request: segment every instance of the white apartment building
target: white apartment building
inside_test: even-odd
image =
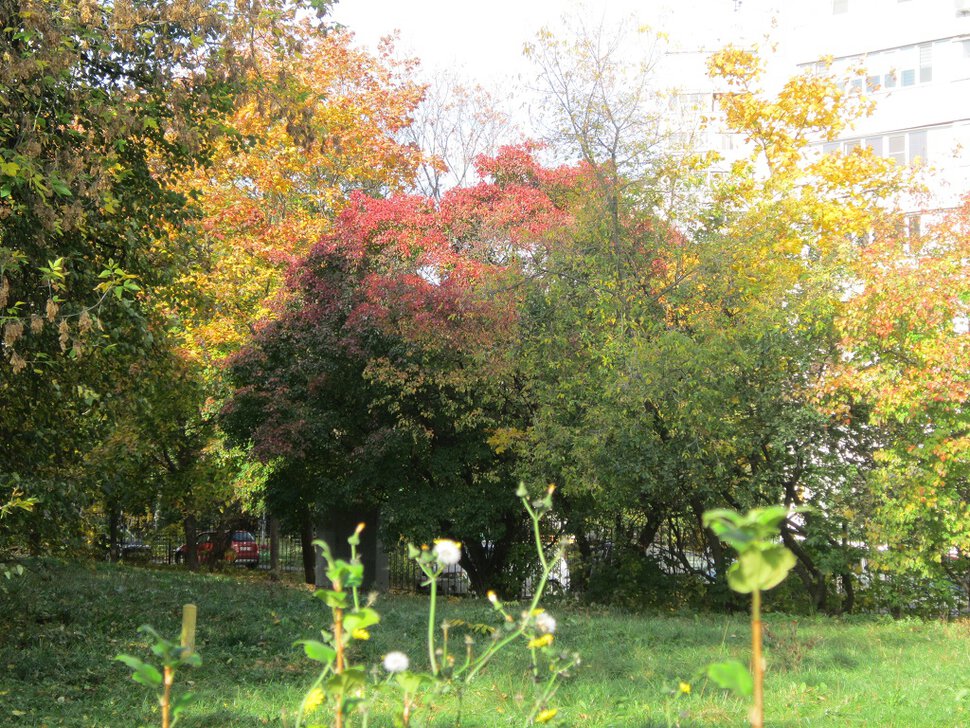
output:
[[[970,189],[970,0],[816,0],[802,4],[802,16],[793,23],[790,50],[800,68],[810,66],[825,58],[831,59],[833,71],[841,75],[860,67],[865,70],[849,78],[849,89],[865,94],[876,102],[875,112],[844,133],[839,141],[822,145],[824,152],[863,146],[899,162],[926,165],[932,206],[939,209],[955,206]]]
[[[742,47],[759,47],[769,66],[765,83],[772,89],[800,70],[830,61],[833,74],[849,76],[848,90],[864,93],[877,103],[874,115],[860,120],[836,142],[818,143],[820,153],[866,146],[901,163],[915,163],[925,166],[931,194],[930,207],[941,209],[955,206],[970,189],[970,0],[747,0],[737,4],[731,0],[715,0],[720,16],[717,31],[678,51],[671,60],[681,80],[681,103],[716,115],[715,87],[703,77],[703,66],[712,51],[729,43]],[[726,156],[721,168],[744,151],[741,139],[718,130],[716,123],[710,127],[705,146]],[[764,50],[774,44],[775,52]]]

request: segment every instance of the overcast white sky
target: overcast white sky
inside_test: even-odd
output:
[[[565,0],[339,0],[331,17],[354,31],[361,44],[374,48],[379,38],[396,30],[400,33],[399,50],[407,55],[418,57],[426,69],[447,68],[460,71],[462,76],[489,85],[517,76],[529,79],[532,69],[522,55],[522,47],[544,26],[554,27],[564,14],[580,15],[592,21],[605,19],[607,27],[633,13],[641,24],[667,32],[674,46],[684,50],[696,50],[700,47],[720,47],[741,31],[756,37],[769,29],[772,8],[778,7],[783,0],[743,0],[737,12],[735,0],[601,0],[584,4]]]

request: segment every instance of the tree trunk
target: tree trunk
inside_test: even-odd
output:
[[[328,544],[334,557],[350,561],[351,557],[351,549],[348,540],[355,532],[359,524],[363,524],[364,528],[359,535],[360,542],[356,549],[357,556],[364,568],[362,590],[387,589],[388,583],[387,562],[379,536],[379,511],[358,506],[339,508],[331,506],[322,517],[318,519],[316,526],[319,537]],[[325,565],[318,562],[320,568],[317,572],[315,582],[317,586],[329,587],[329,581],[324,573]]]
[[[113,503],[108,506],[109,511],[108,518],[108,557],[111,562],[117,562],[120,557],[121,548],[119,543],[120,539],[120,510],[116,504]]]
[[[593,566],[593,552],[589,537],[584,524],[584,528],[574,532],[575,544],[580,556],[575,565],[570,564],[570,591],[585,592],[588,588]]]
[[[279,572],[280,566],[279,562],[280,558],[280,547],[279,518],[270,515],[269,520],[270,550],[270,571],[275,574]]]
[[[233,526],[231,523],[227,529],[225,522],[219,522],[212,539],[212,546],[207,553],[207,565],[211,568],[219,566],[224,566],[235,554],[230,555],[232,543]]]
[[[727,585],[726,574],[728,566],[726,552],[720,540],[712,530],[703,526],[703,514],[705,510],[705,505],[698,497],[691,499],[691,508],[694,514],[697,526],[704,538],[712,557],[714,568],[714,581],[708,591],[708,596],[716,607],[734,611],[740,607],[740,603],[736,594]]]
[[[461,565],[467,573],[472,590],[481,596],[493,589],[504,597],[517,598],[522,590],[524,573],[514,574],[509,569],[513,546],[517,543],[524,542],[523,521],[517,512],[507,511],[502,518],[502,536],[498,538],[479,537],[475,538],[467,537],[463,543]],[[529,533],[530,552],[535,548]]]
[[[840,612],[844,614],[853,612],[855,596],[853,581],[853,575],[849,572],[845,572],[841,574],[842,580],[842,585],[845,592],[845,597],[841,605]]]
[[[197,522],[194,515],[186,515],[183,520],[183,525],[185,533],[185,540],[186,550],[184,556],[186,566],[193,571],[197,570],[199,565],[196,540],[198,536],[197,529]]]
[[[798,558],[799,566],[796,570],[805,585],[814,606],[818,611],[826,611],[828,604],[828,587],[825,575],[814,563],[812,559],[802,546],[793,536],[787,525],[783,524],[781,528],[782,543]]]
[[[480,542],[469,541],[463,544],[461,566],[467,572],[472,590],[481,596],[491,589],[506,593],[501,595],[506,598],[517,598],[519,593],[512,594],[519,585],[510,583],[506,572],[510,545],[508,536],[487,545]]]
[[[637,537],[637,544],[644,553],[653,546],[660,528],[664,521],[665,513],[657,508],[650,507],[648,511],[647,523],[639,530]]]
[[[312,543],[315,537],[314,525],[309,506],[304,505],[301,515],[300,530],[302,559],[305,583],[310,584],[315,584],[315,549]]]

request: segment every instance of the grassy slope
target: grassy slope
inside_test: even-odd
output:
[[[314,636],[325,618],[321,605],[302,587],[271,583],[245,574],[201,575],[110,566],[32,562],[28,574],[7,584],[7,594],[0,593],[0,726],[133,726],[153,723],[155,706],[147,690],[131,682],[125,667],[110,659],[120,651],[145,656],[145,644],[136,630],[145,621],[169,635],[177,634],[182,602],[199,604],[199,650],[205,662],[201,669],[178,676],[179,686],[190,680],[201,700],[179,725],[186,728],[281,725],[281,710],[294,708],[312,677],[308,662],[291,645],[294,639]],[[970,624],[802,619],[793,638],[790,619],[769,616],[767,704],[769,726],[970,726],[970,696],[958,701],[959,690],[970,687]],[[581,670],[556,696],[560,724],[587,726],[744,726],[745,705],[695,677],[702,665],[729,656],[744,659],[748,635],[744,618],[714,615],[649,617],[575,607],[553,606],[560,623],[558,643],[583,655]],[[528,699],[530,684],[522,654],[516,654],[491,667],[465,698],[465,727],[521,725],[521,702]],[[375,661],[389,649],[403,649],[420,661],[425,599],[390,597],[377,604],[386,617],[362,655]],[[445,616],[490,623],[489,606],[468,600],[444,604]],[[435,710],[419,713],[437,726],[451,725],[453,706],[447,703]],[[675,694],[680,680],[692,682],[691,695]]]

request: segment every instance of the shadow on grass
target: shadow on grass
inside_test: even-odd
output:
[[[267,720],[265,716],[257,716],[250,713],[241,713],[237,711],[218,710],[213,712],[199,713],[193,713],[190,719],[186,717],[185,724],[186,728],[245,728],[270,725],[280,725],[279,717]]]

